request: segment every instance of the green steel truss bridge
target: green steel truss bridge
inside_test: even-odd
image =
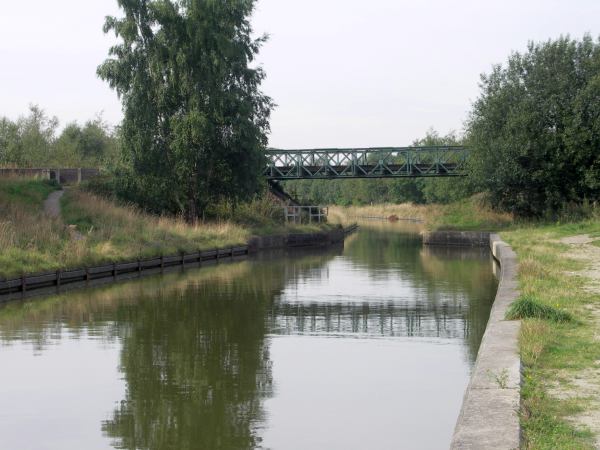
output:
[[[263,174],[270,180],[320,179],[372,178],[445,177],[465,175],[466,163],[468,149],[461,146],[432,146],[430,147],[390,147],[343,149],[282,150],[270,149],[266,152],[267,164]]]

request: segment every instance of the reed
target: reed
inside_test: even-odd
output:
[[[445,205],[434,204],[426,205],[417,205],[412,203],[396,204],[385,204],[361,206],[350,206],[346,207],[336,206],[330,206],[330,219],[343,223],[347,223],[360,218],[377,218],[391,220],[405,220],[422,221],[426,229],[433,230],[447,229],[466,230],[481,230],[494,231],[508,228],[514,224],[514,217],[510,214],[495,211],[487,205],[484,198],[479,194],[471,198]]]

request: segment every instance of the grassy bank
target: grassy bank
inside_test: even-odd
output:
[[[413,220],[422,221],[424,228],[432,230],[444,229],[469,230],[499,230],[507,228],[514,224],[513,217],[509,214],[495,212],[485,204],[479,195],[459,202],[446,205],[418,205],[410,203],[400,204],[386,204],[366,206],[350,206],[346,207],[336,206],[330,207],[330,216],[332,220],[336,220],[343,223],[356,220],[358,218],[375,218],[388,219],[394,216],[400,220]]]
[[[0,179],[0,209],[3,213],[0,219],[0,278],[16,276],[22,273],[31,273],[69,267],[79,267],[160,255],[245,244],[251,235],[300,231],[304,232],[320,230],[319,226],[284,227],[270,212],[275,207],[264,202],[243,206],[239,213],[244,223],[224,221],[191,225],[179,219],[148,215],[132,206],[116,204],[103,198],[78,189],[69,189],[61,200],[62,218],[52,218],[44,213],[42,206],[44,199],[58,187],[43,180],[11,179]]]
[[[600,236],[600,222],[592,220],[566,224],[522,226],[500,234],[511,245],[519,257],[519,279],[522,296],[552,310],[568,314],[572,320],[557,320],[555,312],[544,318],[523,318],[520,340],[520,350],[524,369],[521,416],[527,449],[596,449],[600,424],[599,374],[600,344],[597,333],[600,328],[600,306],[598,285],[592,281],[598,275],[588,269],[600,253],[590,254],[588,244],[570,244],[566,237],[583,235]]]

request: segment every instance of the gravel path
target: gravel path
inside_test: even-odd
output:
[[[571,384],[571,389],[563,388],[559,394],[562,398],[577,397],[582,397],[590,399],[586,409],[572,418],[574,423],[587,426],[595,435],[595,448],[600,449],[600,361],[596,361],[595,366],[579,371]],[[560,242],[571,246],[567,256],[586,263],[585,270],[569,273],[573,276],[583,276],[588,280],[584,289],[600,296],[600,248],[592,244],[595,239],[587,235],[579,235],[561,239]],[[597,331],[595,339],[600,342],[600,302],[587,305],[590,312],[590,318],[595,324]]]
[[[60,198],[64,195],[64,190],[59,190],[61,191],[56,191],[52,192],[44,202],[44,212],[49,215],[53,217],[60,217],[61,212],[60,207]]]

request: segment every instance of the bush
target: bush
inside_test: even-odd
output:
[[[506,314],[506,319],[511,320],[515,320],[529,318],[548,320],[555,322],[569,322],[573,320],[572,316],[567,312],[551,306],[543,304],[533,296],[522,296],[512,304]]]
[[[261,196],[257,196],[253,200],[245,202],[237,203],[225,200],[210,206],[207,210],[207,218],[214,219],[221,221],[230,221],[238,224],[251,226],[280,225],[284,222],[283,208],[279,203],[268,195],[264,194]]]

